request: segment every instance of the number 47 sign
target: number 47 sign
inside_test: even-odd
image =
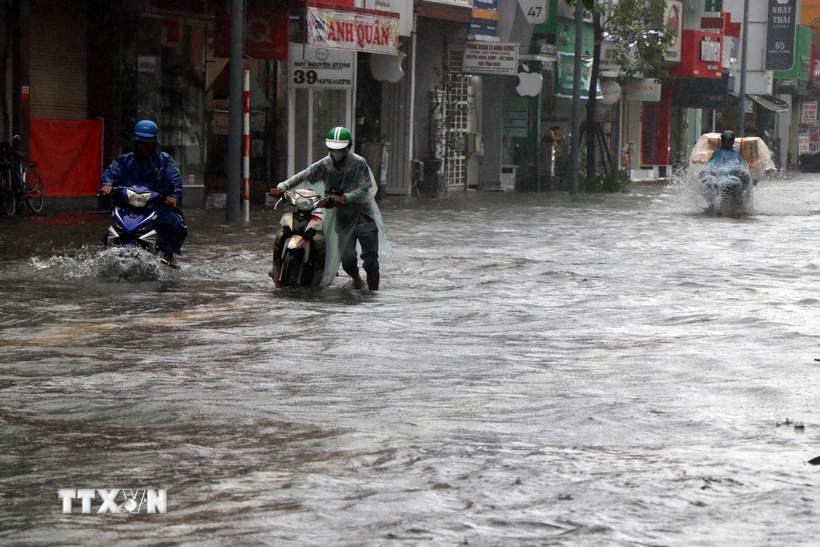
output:
[[[547,0],[518,0],[518,3],[524,14],[528,23],[533,24],[541,24],[547,21]]]

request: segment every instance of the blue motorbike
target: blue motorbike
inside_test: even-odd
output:
[[[750,182],[750,174],[748,169],[745,165],[733,164],[712,165],[707,164],[700,173],[701,192],[707,203],[709,212],[722,216],[746,212],[750,212],[752,200],[752,186]]]
[[[141,186],[113,187],[110,194],[113,205],[111,215],[112,221],[103,239],[103,246],[110,248],[116,248],[121,250],[120,254],[122,258],[138,258],[141,249],[153,255],[157,253],[157,241],[158,235],[155,229],[155,222],[158,216],[157,208],[164,203],[166,195]]]

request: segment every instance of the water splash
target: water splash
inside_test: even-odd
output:
[[[668,204],[670,212],[685,214],[707,214],[714,215],[719,214],[721,208],[712,206],[702,183],[700,173],[703,166],[695,165],[689,165],[686,169],[678,170],[669,180],[666,187],[671,198]],[[754,190],[755,186],[750,184],[744,193],[742,203],[731,206],[731,216],[750,215],[755,214],[754,203]]]
[[[99,278],[108,278],[144,280],[159,280],[167,278],[170,274],[171,270],[156,256],[143,249],[127,249],[117,248],[101,249],[94,247],[84,246],[75,254],[58,255],[45,258],[32,257],[29,262],[30,266],[37,271],[56,275],[68,279]]]
[[[689,166],[688,168],[680,170],[676,170],[668,181],[666,187],[668,197],[667,206],[671,212],[683,214],[702,214],[708,209],[708,205],[704,197],[701,192],[698,177],[701,167],[699,166]]]

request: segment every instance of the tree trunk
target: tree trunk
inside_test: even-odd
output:
[[[595,178],[596,170],[596,139],[597,135],[596,118],[596,94],[600,70],[600,65],[601,45],[603,41],[603,30],[600,11],[597,9],[593,11],[593,29],[594,35],[593,58],[591,70],[590,84],[586,109],[586,120],[584,126],[584,133],[586,140],[586,172],[587,180],[590,181]]]

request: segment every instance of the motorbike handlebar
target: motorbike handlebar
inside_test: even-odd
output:
[[[326,209],[330,209],[335,207],[335,199],[341,196],[334,194],[328,194],[322,198],[325,202],[320,206]],[[291,192],[291,190],[284,190],[277,196],[271,196],[269,191],[265,192],[265,195],[269,197],[279,197],[275,205],[274,204],[274,209],[278,208],[278,206],[284,199],[284,194],[287,192]]]

